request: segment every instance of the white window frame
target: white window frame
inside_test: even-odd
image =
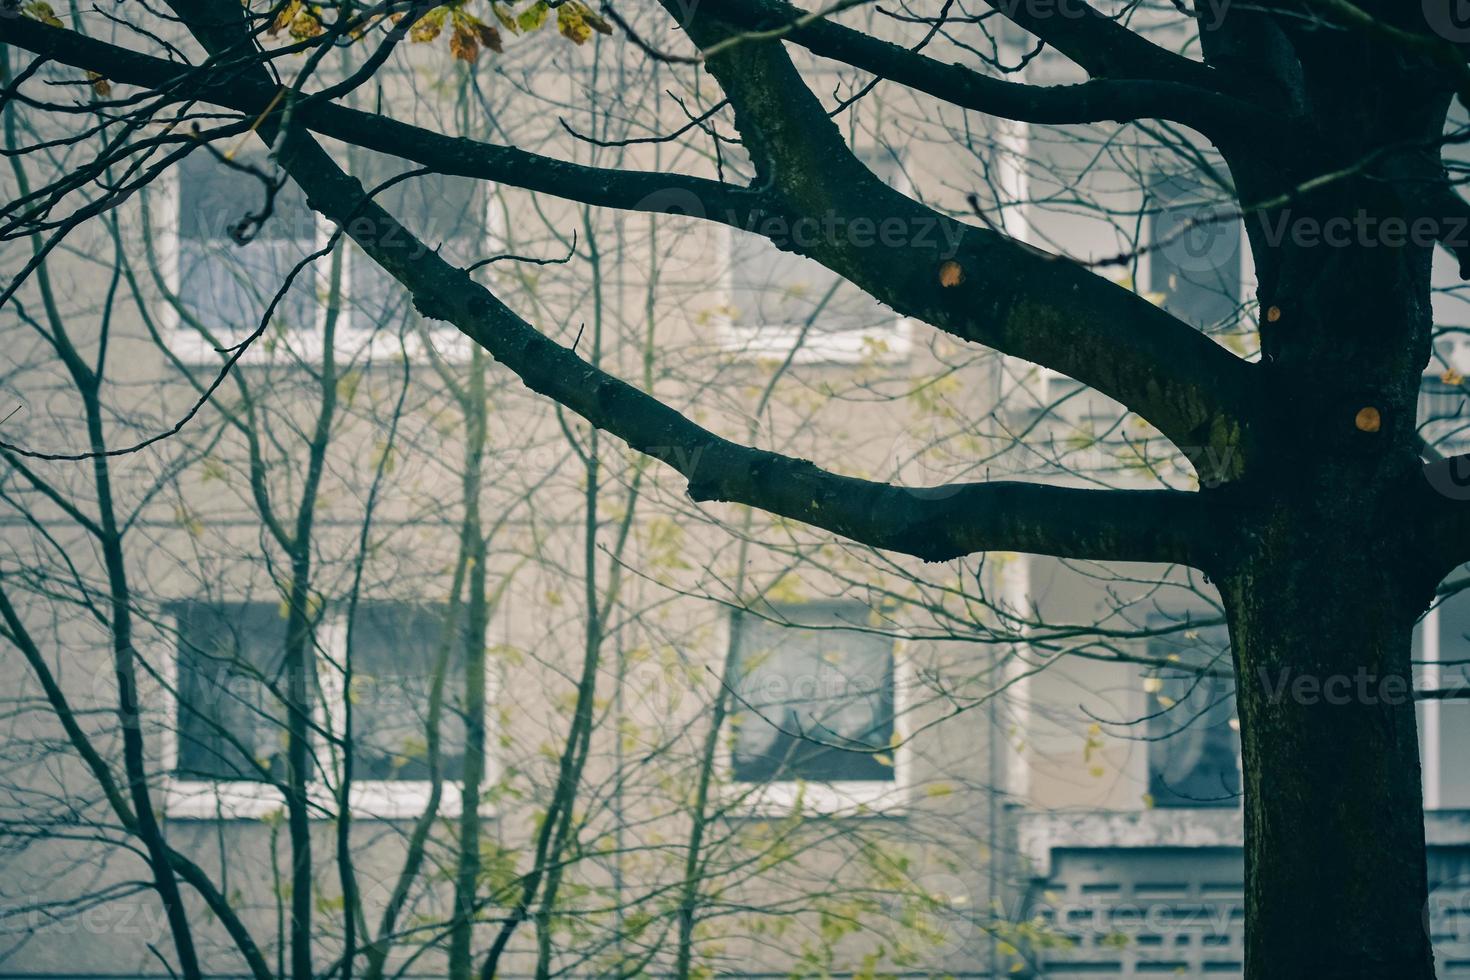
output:
[[[899,742],[891,751],[894,779],[885,781],[849,780],[824,783],[793,779],[762,783],[737,781],[734,777],[733,751],[733,726],[720,734],[716,765],[722,800],[736,815],[778,818],[799,812],[850,817],[899,815],[906,811],[912,800],[912,776],[913,754],[909,738],[904,736],[904,723],[915,681],[908,641],[895,637],[892,650],[893,700],[893,730]],[[722,616],[715,638],[716,649],[724,649],[726,658],[737,655],[731,644],[730,616]],[[737,700],[731,702],[727,727],[735,713],[748,709]]]
[[[342,257],[341,277],[343,302],[336,328],[335,345],[340,353],[348,351],[375,361],[391,360],[404,352],[414,362],[426,360],[426,345],[431,345],[439,356],[450,362],[468,361],[473,345],[469,338],[450,324],[427,320],[427,330],[416,330],[405,336],[401,348],[396,336],[357,327],[350,294],[351,272],[353,260],[372,261],[345,235],[337,247]],[[148,207],[154,250],[151,260],[158,262],[167,291],[178,298],[181,280],[180,210],[181,194],[179,167],[172,167],[145,194],[144,207]],[[201,334],[184,326],[173,304],[160,298],[157,318],[160,332],[172,353],[187,365],[219,365],[223,356]],[[266,350],[265,335],[255,341],[239,362],[249,365],[270,363],[287,358],[318,364],[322,359],[326,304],[317,302],[314,329],[289,331],[290,355],[276,355]],[[496,184],[478,180],[483,189],[485,239],[483,243],[486,256],[494,253],[504,234],[494,203]],[[323,255],[297,277],[298,286],[308,277],[318,296],[325,296],[330,287],[330,255]],[[330,238],[331,226],[319,213],[312,211],[316,233],[312,250],[323,248]],[[220,340],[237,343],[244,336],[234,335]]]
[[[178,652],[176,643],[158,658],[162,691],[158,707],[161,723],[164,813],[171,818],[191,820],[236,819],[262,819],[285,810],[285,798],[275,786],[256,781],[186,779],[176,775],[179,753]],[[345,615],[325,616],[316,631],[318,694],[312,710],[314,724],[340,738],[345,731],[346,698],[340,673],[331,666],[332,659],[341,664],[347,636]],[[347,800],[352,816],[373,819],[414,819],[426,812],[434,784],[428,780],[354,780]],[[485,700],[485,786],[499,779],[499,759],[492,750],[498,738],[498,719],[493,709],[500,697],[497,675],[487,670]],[[311,819],[330,819],[336,811],[336,792],[320,778],[319,767],[314,767],[316,777],[306,786]],[[440,780],[441,794],[436,815],[449,819],[459,818],[463,808],[462,788],[457,779]],[[340,775],[342,758],[336,743],[313,748],[314,759],[325,760]],[[486,818],[497,814],[492,803],[482,801],[478,812]],[[178,636],[178,620],[174,617],[174,637]]]
[[[1424,809],[1452,812],[1463,808],[1463,801],[1446,803],[1446,772],[1452,775],[1448,792],[1459,798],[1465,790],[1453,779],[1455,751],[1461,744],[1456,742],[1447,743],[1445,738],[1446,712],[1455,712],[1457,716],[1464,703],[1462,699],[1425,698],[1415,701],[1416,717],[1419,727]],[[1410,672],[1414,689],[1437,689],[1460,684],[1468,669],[1462,664],[1447,671],[1444,665],[1446,654],[1443,610],[1446,599],[1434,603],[1417,625],[1421,638],[1418,661]],[[1459,659],[1458,650],[1451,650],[1452,662]],[[1457,634],[1452,643],[1460,642]],[[1461,572],[1470,566],[1461,566]]]
[[[1455,336],[1441,337],[1437,346],[1437,356],[1433,357],[1421,378],[1418,404],[1423,405],[1427,396],[1424,390],[1426,384],[1441,383],[1447,369],[1462,373],[1470,372],[1470,340]],[[1454,419],[1440,418],[1436,424],[1446,427],[1450,430],[1435,437],[1438,442],[1437,448],[1445,455],[1456,455],[1464,451],[1470,443],[1470,416],[1461,416]],[[1444,363],[1438,361],[1442,355]]]
[[[808,330],[803,341],[800,326],[736,324],[734,311],[734,271],[735,235],[745,233],[728,226],[721,226],[719,240],[722,253],[720,290],[725,298],[724,312],[715,318],[716,340],[720,349],[747,360],[791,359],[794,364],[851,364],[873,361],[880,363],[900,362],[909,358],[913,345],[913,325],[911,319],[894,311],[891,325],[857,330],[830,331]],[[905,195],[911,194],[913,189],[900,157],[893,189]],[[802,345],[793,351],[799,339]]]
[[[1421,738],[1422,744],[1423,804],[1426,809],[1439,809],[1442,802],[1442,702],[1435,697],[1420,702],[1422,713]],[[1441,667],[1441,623],[1440,606],[1437,602],[1425,615],[1421,621],[1422,637],[1422,661],[1420,679],[1424,686],[1432,689],[1440,686],[1442,674]]]

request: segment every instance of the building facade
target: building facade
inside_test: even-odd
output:
[[[672,474],[543,402],[410,299],[313,212],[247,132],[203,142],[107,216],[80,228],[4,314],[15,440],[42,451],[121,450],[104,467],[11,455],[3,486],[7,625],[3,824],[5,976],[167,976],[177,956],[139,810],[155,811],[203,970],[212,976],[467,975],[492,961],[495,976],[1231,976],[1241,969],[1240,775],[1228,641],[1210,585],[1188,569],[1110,568],[999,554],[924,567],[731,506],[693,504]],[[697,218],[611,214],[333,146],[339,161],[426,243],[476,275],[539,328],[724,435],[860,475],[923,488],[1002,475],[1090,485],[1189,487],[1229,461],[1186,459],[1132,417],[1061,375],[941,338],[753,232]],[[1139,132],[979,122],[812,64],[809,73],[862,161],[897,189],[1082,262],[1250,355],[1255,341],[1249,248],[1235,215],[1200,224],[1219,200],[1184,147]],[[576,48],[535,35],[491,65],[450,60],[432,39],[398,53],[356,99],[422,126],[599,165],[750,178],[727,118],[687,129],[715,100],[698,82],[611,40]],[[1429,699],[1420,710],[1434,897],[1427,915],[1447,978],[1470,972],[1470,779],[1456,752],[1470,737],[1470,704]],[[1425,386],[1426,439],[1462,446],[1464,318],[1445,277],[1442,368]],[[1420,631],[1426,686],[1447,687],[1470,654],[1468,604],[1452,596],[1427,616]],[[99,152],[85,139],[23,160],[35,185]],[[46,135],[48,119],[15,104],[10,150]],[[874,224],[819,230],[847,237],[938,233]],[[1036,81],[1069,80],[1049,55],[1026,67]],[[184,108],[179,124],[218,124]],[[352,49],[328,73],[349,77]]]

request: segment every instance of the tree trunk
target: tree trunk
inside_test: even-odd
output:
[[[1299,233],[1348,220],[1372,229],[1403,213],[1403,201],[1371,181],[1350,181],[1262,217],[1253,239],[1268,221],[1284,234],[1261,264],[1261,327],[1264,413],[1251,475],[1234,491],[1245,504],[1231,559],[1217,574],[1231,626],[1242,734],[1246,852],[1246,976],[1252,980],[1413,980],[1435,976],[1425,922],[1427,882],[1420,766],[1411,672],[1411,634],[1436,585],[1423,556],[1405,533],[1407,489],[1419,478],[1416,429],[1417,391],[1430,352],[1429,249],[1385,246],[1374,230],[1329,242]]]
[[[1243,733],[1246,854],[1247,978],[1334,980],[1410,980],[1435,976],[1425,920],[1427,886],[1419,755],[1410,671],[1412,612],[1390,598],[1397,590],[1390,563],[1368,550],[1330,563],[1306,547],[1298,558],[1271,558],[1250,562],[1225,588],[1237,660],[1237,693]]]
[[[1246,866],[1246,977],[1252,980],[1421,980],[1435,976],[1426,923],[1427,879],[1419,753],[1411,671],[1411,639],[1415,622],[1432,598],[1437,573],[1408,533],[1408,506],[1422,469],[1416,425],[1417,395],[1431,350],[1430,241],[1402,234],[1421,211],[1394,175],[1416,174],[1422,184],[1441,171],[1434,142],[1443,128],[1446,98],[1424,87],[1424,73],[1365,36],[1320,31],[1297,37],[1315,113],[1285,154],[1266,165],[1251,151],[1227,152],[1244,201],[1276,202],[1246,217],[1259,283],[1262,385],[1247,474],[1237,485],[1218,491],[1241,505],[1228,557],[1212,571],[1224,598],[1232,636],[1242,737]],[[1312,186],[1309,175],[1338,174]]]

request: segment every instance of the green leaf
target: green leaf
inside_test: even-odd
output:
[[[549,12],[549,8],[545,0],[538,0],[534,4],[521,12],[518,16],[516,22],[520,30],[524,32],[530,32],[538,29],[546,22]]]

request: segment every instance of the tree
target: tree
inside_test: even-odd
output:
[[[37,264],[4,327],[17,355],[5,383],[30,400],[18,439],[48,441],[93,418],[102,432],[83,465],[10,446],[0,497],[13,524],[0,574],[0,640],[22,655],[27,680],[4,698],[13,726],[3,755],[21,772],[0,783],[9,888],[5,953],[52,944],[70,929],[122,925],[108,963],[158,961],[185,974],[381,976],[417,965],[458,977],[534,968],[536,974],[742,971],[764,946],[813,970],[930,963],[1019,937],[977,900],[981,933],[945,894],[969,895],[951,856],[976,842],[961,818],[910,821],[907,842],[886,841],[882,824],[743,819],[754,788],[730,785],[718,756],[741,709],[730,686],[733,652],[713,671],[679,658],[736,602],[780,628],[773,604],[806,556],[778,552],[774,570],[753,567],[755,513],[741,514],[730,591],[691,624],[662,614],[700,514],[658,498],[651,459],[622,457],[547,402],[531,413],[476,347],[456,353],[391,290],[363,289],[357,252],[315,242],[264,277],[225,245],[190,261],[239,275],[240,293],[178,283],[188,265],[165,223],[171,189],[150,185],[126,217],[116,210]],[[495,281],[569,336],[584,322],[592,362],[632,355],[647,389],[677,379],[648,303],[612,304],[629,252],[655,279],[670,238],[579,206],[575,235],[523,221],[506,230]],[[392,816],[354,799],[402,767],[420,772],[418,805]],[[118,768],[153,821],[165,861],[148,883],[127,876],[150,840],[114,774]],[[93,148],[91,135],[13,158],[16,183],[63,169],[66,153]],[[537,284],[527,254],[546,245],[586,275],[567,277],[566,295]],[[750,434],[777,404],[799,343],[751,395]],[[7,104],[4,149],[31,146],[46,111]],[[129,684],[95,670],[85,653],[96,644],[128,652]],[[217,179],[258,179],[260,157],[206,158]],[[529,634],[504,634],[496,609],[515,602],[538,608]],[[495,105],[455,63],[443,67],[465,106]],[[162,372],[162,405],[129,397],[150,363]],[[235,606],[254,609],[236,621],[262,641],[217,643]],[[596,106],[589,129],[606,139],[620,131],[616,110]],[[186,426],[134,452],[190,405],[201,410]],[[485,692],[497,673],[513,700],[487,711]],[[397,197],[409,223],[445,214]],[[88,889],[57,870],[57,857],[104,885]],[[504,807],[502,822],[485,820],[468,798]],[[319,287],[315,304],[294,304],[303,279]],[[235,347],[230,329],[257,336],[259,347]],[[957,780],[943,776],[934,798],[956,796]],[[143,749],[116,759],[123,731]],[[87,370],[53,370],[58,350]],[[100,952],[84,942],[66,952],[75,961]],[[417,610],[408,617],[383,615],[384,604]],[[234,789],[207,789],[226,769]],[[733,382],[748,366],[723,359]],[[110,288],[87,288],[99,268]],[[479,207],[455,216],[478,226]]]
[[[73,175],[17,198],[4,211],[8,234],[38,234],[44,242],[18,283],[78,224],[117,205],[204,140],[254,132],[311,203],[407,290],[424,316],[451,323],[532,388],[683,475],[694,502],[738,502],[872,546],[935,562],[998,549],[1093,560],[1177,563],[1204,571],[1220,590],[1232,638],[1246,773],[1248,977],[1432,977],[1432,958],[1422,921],[1426,873],[1415,721],[1410,697],[1355,697],[1346,704],[1279,696],[1281,676],[1357,677],[1409,691],[1410,631],[1443,578],[1470,556],[1470,502],[1463,490],[1466,457],[1426,462],[1415,409],[1433,338],[1429,270],[1435,242],[1466,256],[1465,207],[1441,154],[1462,132],[1447,122],[1451,101],[1466,94],[1465,40],[1445,2],[1408,10],[1388,3],[1274,2],[1167,16],[1180,40],[1165,47],[1130,27],[1131,6],[1114,15],[1086,5],[999,4],[975,14],[944,8],[859,29],[776,0],[713,0],[630,19],[613,6],[603,11],[647,57],[715,79],[753,176],[747,181],[569,163],[507,144],[453,138],[344,103],[410,34],[430,40],[449,19],[454,53],[503,40],[459,6],[247,6],[220,0],[176,0],[168,7],[197,45],[180,54],[139,15],[127,45],[87,38],[39,3],[0,22],[0,41],[91,74],[98,101],[75,112],[118,138]],[[667,212],[754,231],[829,268],[887,305],[959,340],[1047,366],[1117,401],[1149,423],[1195,466],[1199,491],[1083,489],[1010,481],[951,484],[926,493],[847,476],[712,431],[644,389],[620,380],[549,336],[404,228],[324,148],[327,139],[404,157],[428,169],[560,196],[595,208]],[[1060,126],[1116,121],[1173,133],[1181,126],[1220,152],[1223,170],[1196,156],[1196,171],[1218,181],[1222,208],[1199,216],[1202,226],[1243,216],[1259,275],[1259,357],[1250,360],[1087,267],[1010,238],[979,204],[967,221],[884,185],[854,152],[792,58],[822,58],[981,116]],[[934,35],[983,38],[1000,16],[1088,74],[1081,84],[1044,86],[995,78],[996,72],[923,54]],[[153,111],[185,101],[219,107],[226,119],[204,136],[139,130]],[[554,7],[560,32],[576,43],[612,25],[571,0]],[[369,45],[360,68],[338,79],[312,78],[335,44]],[[123,174],[62,217],[54,208],[111,167]],[[838,232],[861,221],[898,223],[903,241]],[[551,16],[540,2],[513,21],[529,31]],[[287,82],[276,73],[286,52],[305,54]],[[272,41],[272,25],[291,25],[291,42]],[[904,44],[884,39],[888,31],[922,31]],[[17,99],[39,61],[6,90]]]

